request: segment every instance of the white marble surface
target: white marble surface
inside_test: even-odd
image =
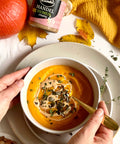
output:
[[[72,15],[70,15],[68,16],[63,18],[60,28],[58,33],[49,33],[46,39],[43,39],[37,38],[37,44],[31,50],[31,47],[25,44],[24,40],[20,42],[19,41],[17,37],[17,34],[7,39],[4,39],[0,40],[0,65],[1,69],[0,72],[0,76],[2,76],[13,71],[19,62],[28,54],[34,50],[42,46],[53,43],[59,42],[58,39],[59,38],[64,35],[69,34],[76,34],[76,31],[74,27],[75,19],[76,17]],[[108,42],[104,36],[95,25],[91,24],[93,28],[95,35],[95,37],[92,43],[92,47],[100,52],[104,55],[115,65],[118,70],[119,71],[120,71],[120,67],[119,69],[120,63],[120,49],[117,48],[113,46]],[[7,122],[6,116],[0,124],[0,133],[1,131],[5,132],[4,128],[6,129],[6,126],[8,130],[6,132],[8,133],[12,133],[10,134],[14,135],[9,126]],[[118,132],[114,139],[114,144],[119,144],[120,138],[120,132]],[[114,61],[111,57],[111,55],[113,55],[117,57],[117,61]]]

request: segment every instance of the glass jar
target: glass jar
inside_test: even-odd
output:
[[[41,28],[48,31],[55,32],[55,33],[58,32],[61,21],[64,14],[64,12],[66,8],[68,0],[33,0],[33,2],[31,8],[29,20],[29,24],[33,26]]]

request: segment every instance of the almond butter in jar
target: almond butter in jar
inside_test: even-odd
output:
[[[41,28],[48,31],[55,32],[55,33],[58,32],[61,21],[64,14],[64,12],[66,8],[68,0],[33,0],[33,1],[30,14],[29,20],[29,24],[33,26]]]

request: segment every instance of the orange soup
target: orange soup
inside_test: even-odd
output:
[[[27,100],[29,109],[32,115],[39,123],[47,128],[55,130],[65,130],[70,129],[78,125],[83,122],[88,115],[88,113],[80,106],[78,104],[71,96],[77,97],[79,99],[87,104],[91,106],[93,105],[94,97],[92,87],[90,83],[86,77],[79,71],[71,67],[62,65],[55,65],[46,68],[37,73],[30,82],[27,93]]]

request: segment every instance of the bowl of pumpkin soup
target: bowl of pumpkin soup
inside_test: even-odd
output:
[[[99,85],[97,79],[94,74],[89,67],[77,60],[71,58],[59,57],[56,57],[48,59],[42,61],[36,65],[29,71],[24,80],[24,86],[21,92],[20,101],[21,101],[21,105],[25,115],[30,121],[33,124],[38,128],[44,131],[55,134],[61,134],[74,131],[82,127],[88,120],[90,116],[72,97],[73,96],[84,102],[89,105],[95,108],[97,107],[100,95],[100,90]]]

